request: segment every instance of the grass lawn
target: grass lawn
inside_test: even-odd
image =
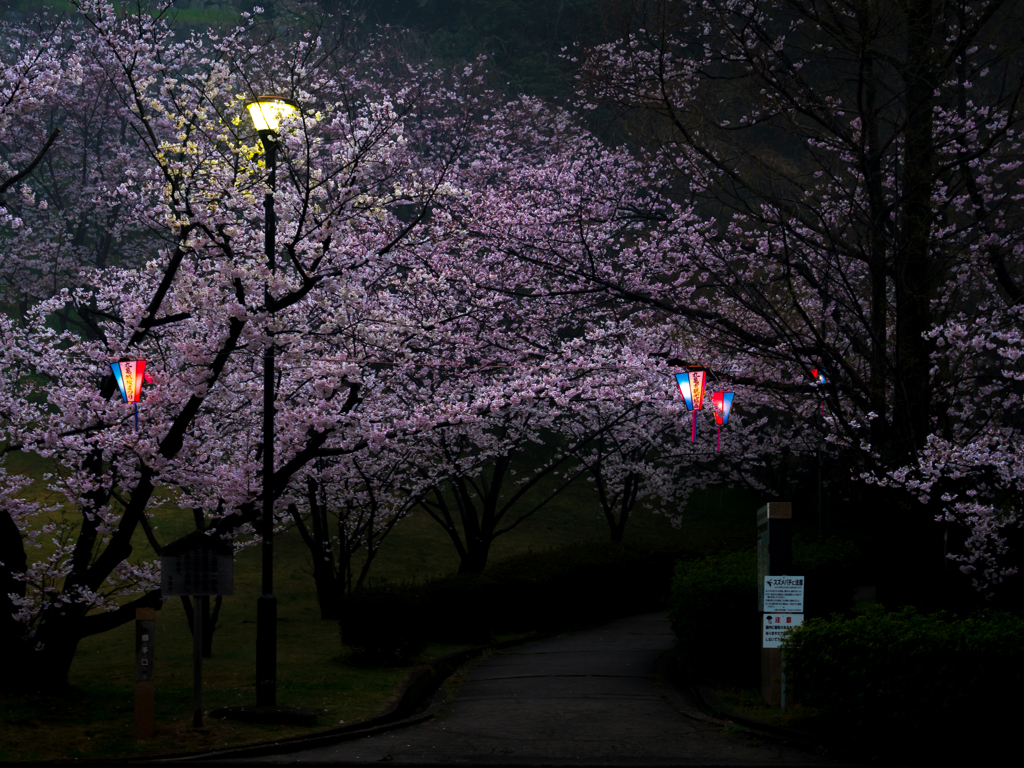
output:
[[[773,707],[766,704],[759,688],[744,688],[732,686],[716,686],[712,689],[718,707],[726,714],[734,714],[741,717],[762,722],[775,727],[791,727],[809,732],[813,731],[817,710],[798,703],[787,707],[786,714],[778,707]]]
[[[63,696],[0,699],[0,760],[79,758],[181,752],[242,744],[311,732],[309,728],[253,725],[206,718],[209,733],[201,734],[192,731],[192,642],[180,598],[172,598],[155,615],[156,737],[150,742],[135,742],[133,728],[134,628],[131,624],[82,640],[70,673],[71,692]],[[347,664],[335,622],[321,621],[298,537],[287,533],[277,540],[276,590],[279,601],[278,704],[317,707],[327,710],[318,725],[331,727],[373,715],[383,709],[410,670],[406,668],[362,668]],[[203,703],[206,710],[229,705],[255,703],[255,609],[258,586],[259,551],[251,548],[238,554],[235,567],[235,594],[225,597],[213,643],[213,658],[205,660]],[[425,659],[453,651],[457,646],[432,645],[424,651]]]
[[[172,598],[155,615],[156,736],[152,741],[136,742],[133,731],[134,629],[132,624],[82,640],[70,673],[71,690],[62,696],[0,697],[0,761],[150,755],[227,747],[307,733],[316,729],[257,725],[207,719],[208,733],[192,731],[192,643],[180,598]],[[275,539],[275,591],[279,602],[278,655],[278,704],[324,708],[318,727],[332,727],[377,714],[391,701],[410,668],[367,668],[350,665],[335,622],[320,619],[307,551],[297,533],[289,530]],[[254,703],[255,633],[256,598],[259,591],[259,549],[250,547],[235,556],[235,594],[225,597],[213,643],[213,658],[204,662],[204,709]],[[627,528],[627,542],[639,545],[673,543],[695,555],[751,542],[757,499],[742,493],[711,491],[694,497],[682,528],[675,530],[664,516],[639,509]],[[492,564],[520,553],[608,540],[608,529],[587,484],[579,484],[494,543]],[[423,512],[402,520],[385,542],[371,571],[372,579],[403,582],[445,575],[456,571],[459,562],[447,534]],[[191,515],[167,501],[153,513],[157,539],[165,544],[192,530]],[[37,479],[25,495],[43,502],[49,498],[42,477],[46,467],[26,457],[12,455],[6,469]],[[432,645],[420,656],[424,661],[467,646]],[[140,556],[153,557],[140,531],[134,543]]]

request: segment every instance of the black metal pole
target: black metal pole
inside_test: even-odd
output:
[[[263,502],[261,528],[262,546],[262,593],[258,599],[257,610],[256,690],[257,706],[276,706],[276,634],[277,602],[273,590],[273,516],[274,504],[273,481],[274,466],[275,374],[275,354],[271,328],[267,328],[268,341],[264,356],[263,387],[264,391],[263,414],[263,453],[262,484]],[[277,146],[276,137],[272,131],[261,131],[260,135],[265,151],[269,188],[264,199],[265,219],[265,249],[270,275],[276,272],[275,250],[276,224],[274,205],[274,194],[276,183],[276,162]],[[268,316],[272,314],[269,282],[265,294]]]

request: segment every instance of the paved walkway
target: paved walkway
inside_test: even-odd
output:
[[[307,751],[246,760],[250,763],[364,763],[382,761],[407,764],[560,765],[809,765],[822,762],[816,755],[750,735],[686,712],[689,705],[676,691],[665,692],[652,672],[658,656],[673,643],[666,612],[618,620],[599,628],[534,642],[478,663],[465,675],[452,700],[441,705],[431,721]]]

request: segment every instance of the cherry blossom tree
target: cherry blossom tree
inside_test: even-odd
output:
[[[104,80],[133,146],[122,151],[115,140],[100,151],[119,154],[122,178],[111,194],[125,219],[159,240],[141,269],[109,264],[80,272],[78,284],[30,307],[22,320],[2,318],[4,449],[35,453],[55,464],[49,486],[66,500],[58,517],[40,528],[35,511],[11,498],[20,480],[6,477],[5,536],[3,578],[18,585],[2,595],[3,645],[13,671],[4,685],[59,686],[65,679],[78,640],[130,620],[136,606],[159,603],[158,565],[133,551],[132,536],[138,529],[153,538],[149,523],[158,487],[171,490],[179,504],[204,518],[209,535],[246,537],[266,488],[286,514],[291,479],[316,458],[345,456],[386,439],[387,431],[360,433],[353,413],[376,380],[353,351],[392,350],[424,333],[416,318],[403,318],[395,286],[409,281],[397,252],[433,248],[446,239],[446,217],[437,209],[426,224],[426,211],[445,196],[446,155],[439,146],[425,163],[404,140],[403,127],[431,86],[427,77],[387,91],[333,61],[323,41],[308,34],[286,49],[255,46],[244,27],[224,36],[193,34],[178,42],[161,20],[144,12],[120,13],[104,2],[82,2],[82,22],[61,25],[61,38],[90,44],[74,48]],[[271,274],[263,253],[263,198],[268,183],[260,144],[243,112],[243,102],[261,92],[283,92],[303,105],[299,115],[281,126],[277,203],[281,268]],[[278,349],[278,433],[274,478],[261,478],[262,351],[271,338]],[[108,362],[127,356],[146,358],[153,383],[147,386],[138,431],[116,393]],[[69,307],[84,331],[54,330],[47,320]],[[63,50],[53,72],[67,63],[73,76],[80,60]],[[29,559],[25,546],[46,538],[43,558]],[[419,212],[403,220],[394,211],[400,201]]]
[[[572,259],[557,251],[533,249],[522,256],[553,290],[591,290],[634,306],[659,309],[687,326],[706,345],[731,353],[737,381],[777,393],[781,417],[813,433],[813,409],[794,407],[816,367],[828,371],[821,431],[831,453],[851,466],[853,479],[882,484],[877,493],[861,482],[856,498],[867,528],[882,532],[883,583],[894,599],[926,603],[934,594],[942,538],[983,590],[1016,570],[1002,536],[1020,523],[1019,487],[1003,469],[1018,462],[1022,288],[1020,185],[1021,5],[1015,2],[846,4],[832,1],[788,2],[637,0],[623,3],[621,39],[582,53],[581,107],[601,106],[617,116],[638,145],[638,166],[672,203],[634,241]]]
[[[549,370],[502,368],[498,370],[433,371],[423,374],[424,388],[444,416],[422,440],[418,472],[429,492],[421,494],[417,504],[447,532],[460,559],[459,573],[478,574],[484,571],[494,539],[510,532],[545,505],[579,474],[571,469],[571,447],[557,444],[558,423],[570,413],[574,402],[591,397],[585,376],[568,372],[559,365]]]
[[[0,466],[0,593],[8,600],[0,609],[0,652],[7,658],[15,658],[25,619],[23,605],[27,591],[24,577],[30,567],[25,548],[36,548],[38,538],[51,532],[42,527],[28,527],[26,522],[47,511],[21,498],[21,492],[32,482],[29,478],[9,474]],[[55,92],[62,79],[73,81],[80,77],[80,64],[75,57],[55,55],[62,42],[59,32],[39,38],[11,39],[5,29],[4,44],[0,50],[0,58],[4,70],[0,95],[0,137],[6,137],[21,117],[41,108]],[[0,228],[5,235],[4,262],[11,256],[11,251],[24,244],[26,238],[24,220],[19,214],[33,201],[31,190],[24,184],[51,149],[60,132],[55,131],[48,136],[40,136],[32,147],[24,146],[20,153],[5,153],[0,160]],[[12,446],[7,426],[19,404],[13,394],[15,372],[4,365],[0,372],[4,382],[0,393],[0,439],[4,444],[4,458]],[[0,323],[4,337],[8,336],[14,323],[4,315],[0,315]]]
[[[566,423],[563,429],[573,435],[596,434],[592,441],[573,441],[578,447],[575,455],[593,484],[612,542],[622,542],[627,524],[640,501],[668,516],[674,525],[679,525],[690,494],[695,489],[720,480],[705,439],[699,445],[691,440],[690,415],[679,396],[666,386],[670,380],[664,366],[648,365],[630,369],[619,386],[623,391],[623,400],[597,400],[577,410],[577,418]]]
[[[6,42],[24,46],[31,40],[58,55],[73,54],[73,60],[83,63],[73,69],[63,68],[67,76],[56,78],[44,103],[22,111],[5,132],[4,153],[15,164],[31,155],[47,136],[46,150],[34,172],[23,180],[20,195],[13,199],[9,210],[20,219],[17,244],[13,242],[0,271],[7,303],[23,314],[30,304],[51,296],[62,288],[83,284],[84,269],[109,265],[138,266],[145,262],[142,255],[156,243],[139,221],[125,214],[132,211],[118,190],[130,169],[144,163],[143,149],[125,120],[116,95],[103,70],[95,64],[101,40],[76,41],[73,34],[51,24],[47,27],[7,31]],[[63,325],[76,320],[66,308],[57,318]]]
[[[319,459],[297,474],[293,481],[305,484],[305,494],[296,494],[288,509],[292,521],[308,547],[321,618],[338,619],[340,599],[364,584],[382,543],[397,523],[405,518],[429,489],[419,478],[418,467],[423,456],[413,435],[404,441],[393,434],[385,444],[329,460]]]

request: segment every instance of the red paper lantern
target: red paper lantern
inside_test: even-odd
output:
[[[692,441],[695,443],[696,411],[702,409],[706,382],[706,369],[692,369],[688,372],[675,374],[676,381],[687,410],[693,412],[693,424]]]
[[[145,375],[146,360],[133,360],[110,363],[124,402],[129,403],[137,403],[140,398],[142,385]]]
[[[723,424],[727,424],[731,409],[734,397],[734,393],[730,391],[711,392],[711,400],[718,428],[718,435],[716,443],[716,451],[720,450],[720,429]]]

